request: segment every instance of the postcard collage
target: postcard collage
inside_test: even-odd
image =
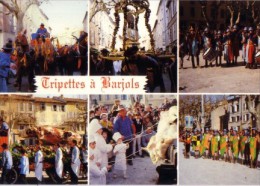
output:
[[[55,185],[59,184],[86,185],[260,185],[260,1],[186,0],[0,0],[0,102],[0,162],[1,184]]]

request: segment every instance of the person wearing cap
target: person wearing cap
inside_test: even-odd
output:
[[[15,65],[12,65],[11,60],[11,54],[13,50],[12,44],[8,42],[3,47],[1,52],[0,53],[0,92],[8,92],[7,81],[8,75],[10,68],[15,68]]]
[[[220,142],[219,146],[220,144],[219,150],[220,148],[220,155],[222,159],[223,157],[223,159],[226,163],[227,159],[227,147],[228,139],[227,130],[225,129],[224,128],[223,132],[220,133]]]
[[[245,149],[245,145],[248,138],[245,133],[245,129],[243,129],[240,134],[240,138],[239,145],[240,149],[239,147],[240,155],[240,156],[242,160],[242,164],[244,164],[245,160],[245,155],[244,157],[245,151],[244,153]]]
[[[95,139],[97,152],[98,155],[100,160],[99,162],[101,167],[106,167],[108,164],[108,153],[112,151],[113,147],[113,145],[111,144],[107,144],[103,136],[102,135],[102,127],[97,119],[94,119],[90,122],[89,127],[89,135],[93,135]]]
[[[6,179],[7,174],[10,172],[13,165],[13,160],[12,155],[8,148],[8,145],[5,143],[4,143],[1,145],[3,149],[2,158],[2,168],[1,183],[3,184],[7,184]]]
[[[39,35],[37,36],[43,39],[43,42],[45,42],[45,38],[47,37],[48,32],[46,28],[43,26],[45,26],[42,22],[39,29],[38,27],[38,29],[36,33]]]
[[[41,150],[41,147],[38,143],[36,146],[35,161],[35,176],[37,180],[38,185],[39,184],[42,183],[43,179],[43,154]]]
[[[200,64],[199,59],[199,55],[200,51],[199,46],[201,43],[201,38],[197,32],[195,34],[195,31],[193,27],[191,26],[189,30],[189,34],[187,36],[186,40],[188,48],[189,54],[190,57],[191,55],[192,64],[192,68],[196,68],[194,58],[195,56],[196,58],[197,65],[199,68]]]
[[[113,152],[115,155],[116,156],[115,161],[113,176],[115,179],[117,176],[116,172],[121,171],[119,172],[123,171],[123,176],[125,179],[127,178],[126,173],[127,168],[126,161],[126,159],[129,157],[126,157],[126,151],[129,147],[129,144],[127,143],[123,143],[122,137],[120,133],[119,132],[115,132],[113,136],[113,140],[116,141],[116,144],[114,148]]]
[[[114,103],[111,109],[111,113],[114,118],[117,114],[118,113],[117,110],[120,104],[120,100],[119,99],[115,99],[114,102]]]
[[[257,158],[256,160],[257,154],[257,146],[258,142],[257,139],[256,128],[252,128],[251,134],[249,138],[250,152],[250,168],[257,168]]]
[[[215,40],[216,45],[215,49],[217,54],[216,55],[216,66],[221,66],[222,64],[222,59],[223,51],[222,53],[223,49],[223,39],[221,31],[219,30],[216,35]]]
[[[99,158],[96,151],[96,144],[95,137],[92,135],[90,135],[88,139],[89,147],[89,184],[92,185],[105,185],[106,183],[106,175],[108,171],[111,167],[111,165],[107,165],[106,167],[101,167],[98,159],[100,159]]]
[[[120,105],[117,110],[118,112],[118,114],[114,121],[114,133],[119,132],[122,136],[122,138],[125,143],[129,143],[129,147],[126,152],[126,157],[127,155],[128,159],[127,161],[129,165],[133,165],[132,160],[132,155],[133,157],[132,150],[132,138],[136,136],[133,135],[134,132],[132,127],[133,123],[133,122],[127,115],[126,117],[127,112],[124,106]]]
[[[211,135],[209,134],[209,130],[210,129],[206,128],[206,132],[203,134],[201,142],[200,152],[200,156],[203,156],[205,151],[206,151],[206,158],[209,158],[209,151],[210,141],[210,137]]]
[[[252,27],[249,28],[249,33],[247,41],[246,56],[247,62],[247,66],[245,67],[252,69],[254,64],[255,57],[256,47],[255,49],[256,42],[256,38],[254,34],[254,31]]]
[[[233,133],[231,139],[230,137],[230,141],[232,146],[233,159],[233,163],[236,163],[238,158],[239,150],[239,141],[240,139],[238,134],[236,130],[233,130]]]
[[[224,41],[224,57],[227,63],[227,66],[231,66],[229,65],[233,64],[234,60],[234,56],[232,48],[233,48],[232,37],[232,35],[230,29],[227,29],[223,39]]]
[[[108,57],[110,52],[105,48],[100,51],[101,53],[100,58],[101,56],[101,59],[97,65],[97,71],[99,74],[100,75],[113,75],[114,73],[114,71],[113,62],[112,62],[109,60],[105,59],[105,57]]]
[[[244,61],[244,65],[248,64],[247,63],[246,58],[246,53],[247,43],[248,35],[247,31],[248,33],[248,28],[246,27],[245,26],[241,35],[242,39],[241,37],[242,51],[242,57]]]
[[[211,153],[213,160],[218,160],[218,156],[219,144],[220,137],[217,130],[214,130],[213,133],[213,135],[211,139]]]
[[[60,144],[58,143],[56,144],[54,144],[55,158],[55,177],[57,181],[58,184],[62,184],[62,180],[63,166],[64,166],[63,163],[62,158],[63,160],[63,153],[60,147]]]

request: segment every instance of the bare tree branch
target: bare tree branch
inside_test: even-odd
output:
[[[10,11],[16,13],[17,13],[17,11],[19,10],[15,9],[16,8],[12,6],[4,0],[0,0],[0,4],[1,4],[5,7]]]

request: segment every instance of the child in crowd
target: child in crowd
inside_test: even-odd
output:
[[[114,133],[113,138],[116,142],[117,143],[113,151],[116,156],[115,162],[114,169],[113,177],[115,178],[117,177],[116,172],[117,170],[122,171],[123,171],[123,176],[125,179],[127,178],[126,173],[127,168],[126,163],[126,149],[130,148],[129,147],[129,144],[124,144],[122,138],[121,134],[119,132],[115,132],[117,133]]]

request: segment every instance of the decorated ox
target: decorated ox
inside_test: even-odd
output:
[[[151,138],[146,148],[144,149],[149,152],[150,156],[151,159],[154,164],[159,165],[165,162],[167,151],[169,147],[173,144],[174,139],[177,139],[177,106],[173,106],[167,111],[161,112],[160,120],[158,126],[156,135]]]

